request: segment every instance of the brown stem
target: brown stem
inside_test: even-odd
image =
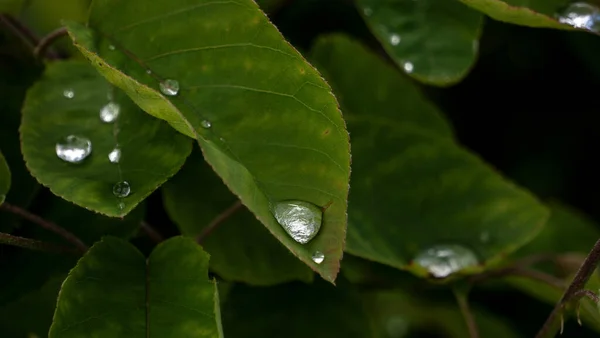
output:
[[[53,232],[64,238],[66,240],[74,245],[81,253],[85,253],[88,248],[80,239],[73,234],[67,230],[59,226],[54,223],[44,219],[21,208],[7,203],[3,203],[0,207],[0,211],[2,209],[17,215],[27,220],[40,226],[45,229]]]
[[[467,326],[470,338],[479,338],[478,328],[474,317],[469,305],[466,293],[463,293],[455,289],[454,294],[457,300],[458,305]]]
[[[32,250],[49,252],[56,253],[81,254],[78,250],[71,248],[58,245],[54,244],[26,238],[15,236],[8,234],[4,233],[0,233],[0,244],[10,245]]]
[[[244,205],[238,200],[228,208],[221,213],[212,220],[207,227],[204,228],[202,232],[198,235],[196,240],[200,244],[223,222],[232,215]]]
[[[568,288],[567,289],[552,311],[544,324],[536,336],[538,338],[546,337],[550,332],[557,317],[567,303],[574,299],[576,299],[595,270],[600,258],[600,238],[595,244],[580,267]]]
[[[64,27],[60,27],[53,31],[48,34],[41,39],[34,49],[33,53],[36,58],[39,58],[44,55],[49,46],[54,43],[58,39],[67,35],[67,29]],[[49,55],[45,55],[50,59],[56,58],[50,55]]]
[[[164,240],[161,234],[158,232],[151,226],[145,221],[142,221],[140,225],[140,229],[152,240],[156,243],[160,243]]]
[[[35,50],[39,40],[37,36],[27,27],[17,19],[8,14],[0,14],[0,23],[7,27],[12,33],[16,36],[35,54]],[[55,52],[51,50],[49,50],[46,56],[50,59],[58,59],[59,55]]]

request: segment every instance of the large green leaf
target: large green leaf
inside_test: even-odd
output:
[[[8,166],[3,155],[2,156],[2,152],[0,152],[0,203],[1,205],[4,201],[6,196],[10,188],[11,180],[11,174]]]
[[[475,62],[477,55],[483,17],[480,13],[456,1],[426,0],[422,1],[400,0],[358,0],[358,4],[370,28],[392,58],[404,72],[417,79],[424,82],[437,85],[448,85],[458,82],[464,77]]]
[[[348,134],[333,94],[320,75],[281,35],[252,0],[220,1],[157,0],[140,5],[135,1],[104,0],[93,2],[88,27],[70,23],[69,31],[76,45],[107,79],[127,92],[136,103],[150,114],[168,121],[175,129],[198,140],[207,160],[228,186],[271,232],[292,252],[328,280],[333,281],[338,272],[344,244],[350,159]],[[325,209],[320,234],[305,246],[295,242],[276,221],[272,211],[275,204],[285,200],[301,200]],[[160,94],[160,83],[169,84],[168,79],[177,81],[179,89],[177,95]],[[320,264],[314,263],[310,256],[318,249],[328,257]]]
[[[106,237],[91,248],[69,274],[61,289],[53,322],[49,334],[50,338],[93,336],[121,338],[166,337],[222,337],[217,288],[215,282],[207,280],[209,256],[192,240],[180,237],[170,239],[158,245],[147,260],[135,247],[125,241],[110,237]]]
[[[411,85],[383,88],[374,84],[377,80],[393,77],[398,84],[403,81],[401,75],[357,43],[343,36],[331,36],[319,40],[312,51],[312,55],[340,95],[347,122],[353,137],[353,187],[350,199],[348,240],[346,251],[354,255],[410,271],[422,276],[427,275],[427,270],[413,262],[416,256],[437,245],[458,245],[478,255],[479,264],[472,264],[464,273],[480,271],[532,239],[540,230],[548,215],[547,209],[529,194],[503,178],[478,158],[455,143],[448,135],[448,127],[443,125],[439,113],[418,94],[404,97],[404,102],[392,96],[403,96],[402,89]],[[428,126],[424,121],[436,121]],[[416,93],[414,88],[406,92]]]
[[[314,273],[285,249],[260,223],[247,209],[242,208],[231,215],[206,237],[202,243],[203,247],[211,255],[210,268],[225,280],[243,282],[259,285],[269,285],[294,280],[312,281]],[[207,164],[203,162],[200,154],[192,154],[180,172],[163,186],[162,190],[165,207],[171,219],[175,221],[184,235],[195,237],[201,234],[214,219],[233,205],[237,200]]]
[[[162,183],[179,170],[191,150],[191,140],[173,131],[165,122],[151,117],[144,113],[119,90],[113,88],[86,61],[70,61],[50,64],[41,80],[29,90],[23,110],[23,118],[21,129],[23,155],[32,174],[44,185],[48,186],[53,193],[86,208],[111,216],[124,216]],[[69,163],[57,157],[56,144],[71,135],[88,138],[91,142],[91,154],[80,163]],[[100,117],[100,112],[109,102],[118,104],[120,113],[114,123],[104,123]],[[123,181],[129,183],[131,192],[127,197],[117,197],[113,191],[116,184]],[[121,156],[117,163],[110,163],[108,155],[116,148],[120,148]]]

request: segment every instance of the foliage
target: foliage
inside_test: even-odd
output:
[[[536,333],[554,304],[558,304],[537,337],[551,337],[559,328],[559,318],[580,307],[583,329],[567,321],[567,333],[583,337],[600,333],[600,317],[597,306],[600,275],[595,271],[600,255],[596,177],[589,165],[599,119],[592,99],[583,99],[579,89],[600,85],[596,54],[600,47],[600,2],[572,3],[567,0],[330,0],[240,0],[224,1],[202,0],[68,0],[52,6],[43,0],[0,2],[0,337],[6,337],[354,337],[529,337]],[[565,107],[558,121],[549,113]]]

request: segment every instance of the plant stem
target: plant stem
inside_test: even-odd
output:
[[[595,244],[580,267],[568,288],[567,289],[552,311],[544,324],[536,336],[536,338],[541,338],[547,336],[550,332],[556,318],[562,310],[565,305],[572,300],[581,297],[581,291],[595,270],[600,258],[600,238]]]
[[[12,205],[7,203],[0,204],[0,210],[4,210],[20,216],[25,219],[40,226],[45,229],[53,232],[57,234],[75,246],[81,253],[85,253],[88,248],[79,238],[67,230],[59,226],[54,223],[44,219],[37,215],[33,214],[28,211],[17,206]]]
[[[156,243],[160,243],[164,240],[161,234],[157,231],[145,221],[141,221],[140,228],[148,237]]]
[[[196,240],[200,244],[223,222],[232,215],[244,205],[238,200],[211,221],[208,226],[203,229],[203,230],[198,236]]]
[[[469,305],[466,292],[462,292],[455,289],[454,294],[457,300],[458,305],[467,326],[470,338],[479,338],[478,328],[476,322]]]
[[[4,233],[0,233],[0,244],[15,246],[27,249],[56,253],[81,254],[78,250],[71,248],[53,244],[31,239],[15,236],[8,234]]]
[[[16,36],[30,49],[35,56],[35,50],[39,40],[37,36],[27,27],[17,19],[8,14],[0,14],[0,23],[7,27]],[[56,59],[60,58],[58,54],[52,50],[48,50],[46,57],[50,59]]]
[[[36,58],[42,57],[46,51],[47,48],[58,39],[62,37],[67,35],[67,31],[65,27],[60,27],[53,31],[48,34],[42,38],[34,49],[33,53]],[[52,59],[56,58],[51,56],[47,55],[48,58]]]

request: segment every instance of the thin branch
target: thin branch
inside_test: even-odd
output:
[[[580,267],[568,288],[567,289],[552,311],[544,324],[536,336],[536,338],[546,337],[550,332],[557,316],[559,315],[565,305],[574,299],[578,301],[582,290],[589,279],[594,272],[600,259],[600,238],[595,244]]]
[[[50,45],[54,43],[58,39],[67,35],[67,29],[64,27],[60,27],[53,31],[48,34],[41,39],[34,49],[33,53],[36,58],[39,58],[43,56]],[[52,55],[46,55],[47,58],[52,59],[59,58]]]
[[[53,232],[57,234],[75,246],[80,252],[85,253],[88,248],[79,238],[67,230],[59,226],[54,223],[44,219],[37,215],[33,214],[28,211],[17,206],[12,205],[7,203],[4,203],[0,206],[0,210],[4,210],[10,212],[19,216],[29,221],[38,225],[45,229]]]
[[[26,238],[15,236],[8,234],[4,233],[0,233],[0,244],[2,244],[14,246],[32,250],[48,252],[55,253],[60,253],[75,254],[79,256],[80,252],[74,248],[66,247],[54,244]]]
[[[157,231],[149,224],[145,221],[141,221],[140,225],[140,229],[152,240],[156,243],[161,243],[164,239],[162,235]]]
[[[479,338],[478,328],[474,317],[469,305],[468,300],[466,294],[459,291],[455,289],[454,294],[457,300],[458,305],[467,326],[470,338]]]
[[[33,50],[38,40],[36,36],[26,26],[22,24],[17,20],[8,14],[0,14],[0,23],[1,23],[11,30],[13,34],[19,38],[23,43]]]
[[[238,200],[228,208],[221,213],[212,220],[207,227],[206,226],[198,236],[196,240],[200,244],[221,224],[244,205]]]

